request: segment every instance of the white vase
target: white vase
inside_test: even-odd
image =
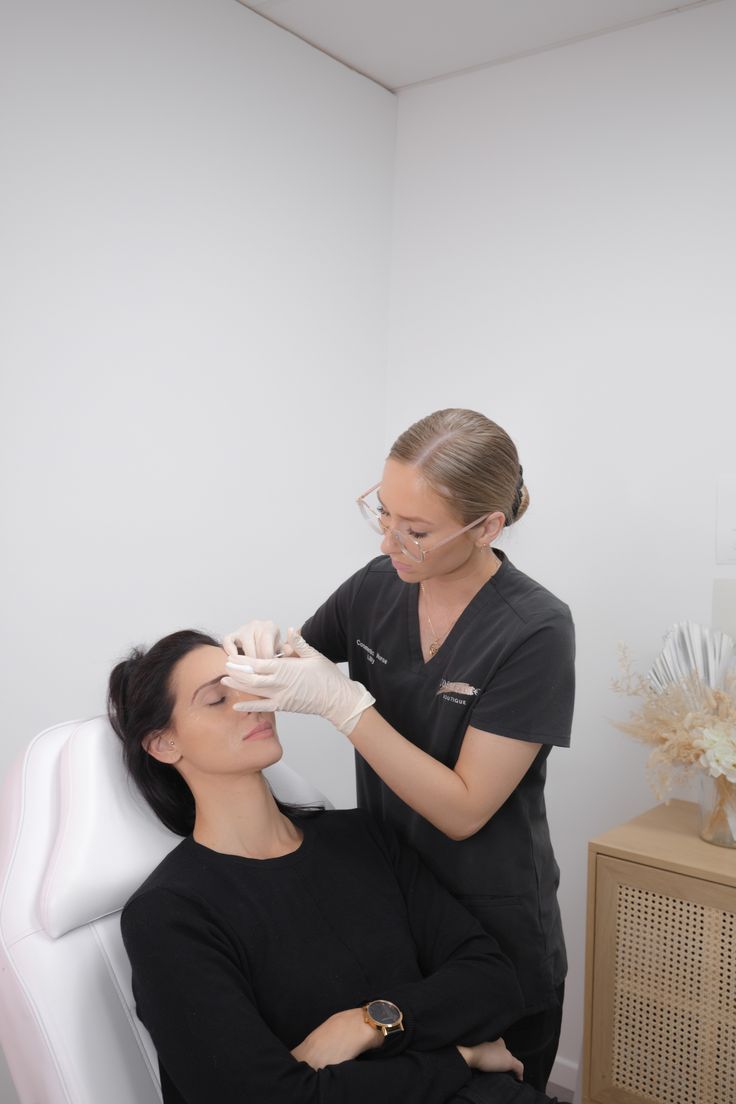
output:
[[[725,776],[714,777],[702,770],[700,780],[699,804],[700,816],[700,835],[706,841],[722,847],[736,847],[736,784],[729,782]]]

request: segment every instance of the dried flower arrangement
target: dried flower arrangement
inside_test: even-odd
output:
[[[704,838],[723,836],[736,838],[736,672],[732,664],[734,645],[729,636],[690,622],[673,626],[666,638],[662,652],[645,677],[633,670],[629,649],[622,644],[619,661],[621,677],[613,681],[614,691],[640,699],[641,705],[627,722],[617,724],[618,728],[653,748],[648,760],[652,788],[659,799],[666,799],[675,781],[680,781],[697,767],[714,778],[715,796],[710,823],[703,826]]]

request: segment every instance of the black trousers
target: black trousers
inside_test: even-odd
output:
[[[558,1006],[529,1016],[518,1021],[503,1032],[504,1041],[510,1052],[524,1064],[524,1081],[544,1094],[556,1056],[560,1035],[564,989],[564,982],[557,990]]]
[[[538,1091],[525,1082],[518,1082],[511,1074],[505,1073],[476,1074],[470,1083],[463,1088],[452,1100],[451,1104],[557,1104],[557,1098],[553,1099]]]

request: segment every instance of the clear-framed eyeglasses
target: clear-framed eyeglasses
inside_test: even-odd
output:
[[[362,516],[372,530],[382,536],[389,535],[409,558],[417,563],[422,563],[429,554],[485,521],[489,515],[484,515],[468,525],[437,542],[429,548],[425,548],[421,538],[412,537],[409,533],[392,527],[385,521],[380,500],[376,494],[381,485],[380,481],[358,497],[356,501]],[[368,501],[371,495],[376,495],[374,504]]]

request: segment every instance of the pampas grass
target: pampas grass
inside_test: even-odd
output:
[[[725,776],[729,781],[731,771],[736,772],[736,672],[725,674],[724,689],[715,689],[705,684],[696,671],[678,682],[669,683],[663,690],[656,690],[647,678],[633,669],[630,651],[626,645],[619,645],[620,676],[611,683],[614,691],[639,700],[641,704],[626,722],[617,722],[616,727],[652,748],[647,764],[653,791],[660,801],[668,798],[674,783],[685,780],[695,767],[704,768],[715,777]]]

